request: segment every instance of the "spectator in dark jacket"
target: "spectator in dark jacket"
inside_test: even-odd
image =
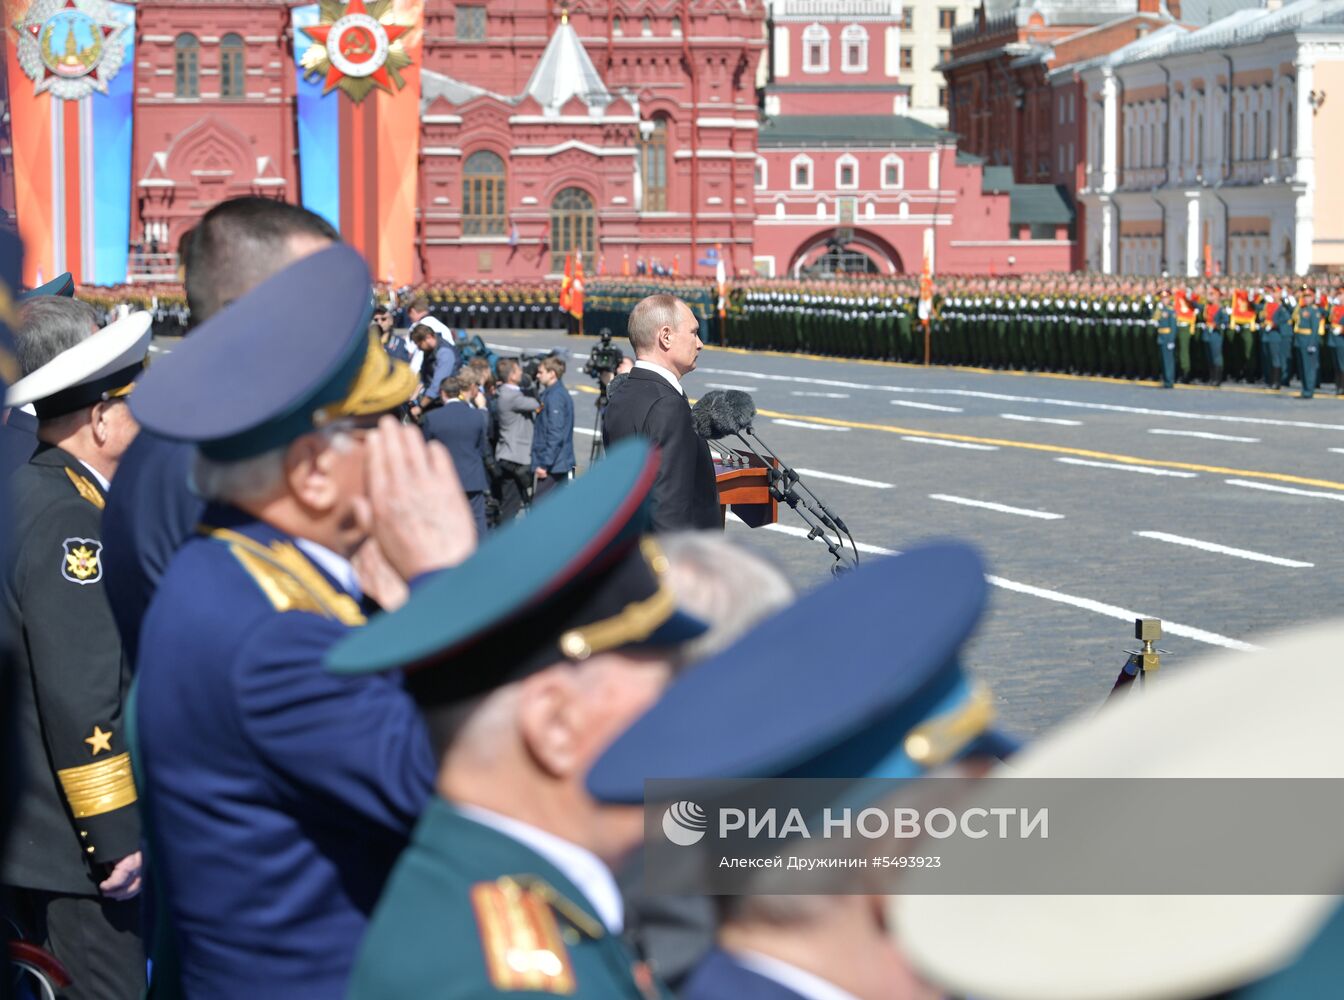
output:
[[[536,482],[534,499],[539,498],[571,477],[576,464],[573,445],[574,423],[573,402],[562,380],[565,369],[563,358],[547,357],[540,362],[537,379],[543,390],[540,399],[541,408],[535,420],[532,450],[532,464]]]
[[[483,537],[486,529],[485,514],[485,498],[490,486],[488,467],[494,463],[487,446],[485,412],[468,401],[479,392],[475,380],[465,376],[451,376],[440,382],[443,405],[426,414],[422,426],[426,439],[440,441],[449,451],[460,481],[470,503],[476,522],[478,537]]]
[[[424,357],[419,371],[422,387],[421,394],[412,406],[411,413],[413,417],[418,417],[433,406],[440,397],[442,384],[446,379],[456,374],[457,364],[456,351],[443,337],[428,325],[418,323],[410,332],[411,340]]]

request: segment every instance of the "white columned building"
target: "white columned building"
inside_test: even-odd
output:
[[[1103,272],[1172,275],[1344,272],[1344,169],[1316,169],[1316,163],[1344,165],[1344,0],[1300,0],[1283,6],[1242,9],[1197,31],[1181,25],[1169,25],[1110,54],[1075,66],[1089,100],[1088,167],[1079,199],[1086,207],[1086,266]]]

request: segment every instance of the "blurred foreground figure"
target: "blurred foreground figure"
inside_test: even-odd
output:
[[[24,377],[8,390],[8,406],[34,405],[38,421],[36,453],[12,476],[14,557],[3,582],[9,633],[15,638],[20,801],[0,875],[13,916],[27,935],[50,950],[66,967],[74,981],[63,997],[88,998],[134,996],[144,985],[143,948],[139,937],[140,829],[124,723],[131,671],[106,600],[100,518],[117,465],[138,429],[125,403],[148,353],[150,317],[138,312],[99,331],[92,307],[65,297],[36,297],[22,306],[17,341]]]
[[[894,933],[919,970],[954,995],[991,1000],[1175,1000],[1323,1000],[1344,995],[1344,911],[1335,895],[1218,894],[1216,890],[1202,895],[944,895],[914,894],[893,899]],[[1284,788],[1287,779],[1315,779],[1308,794],[1335,797],[1344,774],[1344,743],[1339,736],[1338,707],[1344,696],[1338,649],[1343,623],[1337,621],[1250,653],[1226,653],[1171,673],[1142,694],[1066,725],[1014,759],[1004,776],[1025,787],[1044,785],[1026,779],[1108,779],[1060,783],[1061,795],[1085,801],[1092,821],[1103,827],[1152,803],[1148,788],[1160,782],[1113,779],[1163,779],[1183,797],[1199,795],[1210,784],[1234,789],[1237,812],[1248,828],[1269,822],[1285,832],[1303,819],[1257,806],[1257,788]],[[1188,828],[1189,817],[1157,828],[1143,848],[1164,871],[1227,872],[1228,893],[1243,867],[1253,872],[1320,871],[1319,892],[1339,892],[1344,858],[1337,827],[1322,829],[1320,858],[1297,857],[1267,836],[1253,857],[1218,847],[1222,820],[1209,819],[1210,831]],[[1051,830],[1051,850],[1038,858],[1042,878],[1070,863],[1071,829]],[[1133,886],[1135,876],[1118,867],[1109,877]],[[994,867],[996,841],[985,840],[986,864]]]

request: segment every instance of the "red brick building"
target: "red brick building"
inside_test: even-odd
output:
[[[289,7],[285,0],[142,0],[137,4],[132,215],[132,276],[173,275],[175,263],[172,254],[181,235],[214,203],[243,194],[261,194],[289,200],[298,200],[294,99],[295,80]]]

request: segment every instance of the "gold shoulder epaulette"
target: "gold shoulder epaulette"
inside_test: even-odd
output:
[[[265,546],[239,533],[221,528],[203,527],[199,529],[205,534],[228,544],[233,555],[279,612],[304,611],[337,620],[350,627],[364,624],[366,620],[357,603],[348,595],[337,590],[292,543],[277,541]]]
[[[485,962],[492,986],[499,991],[530,991],[567,995],[575,993],[577,985],[572,965],[551,904],[540,894],[509,877],[492,882],[476,883],[471,890],[471,900],[481,940]]]
[[[105,509],[105,500],[93,483],[83,476],[67,466],[64,470],[67,476],[81,497],[86,500],[100,510]]]

